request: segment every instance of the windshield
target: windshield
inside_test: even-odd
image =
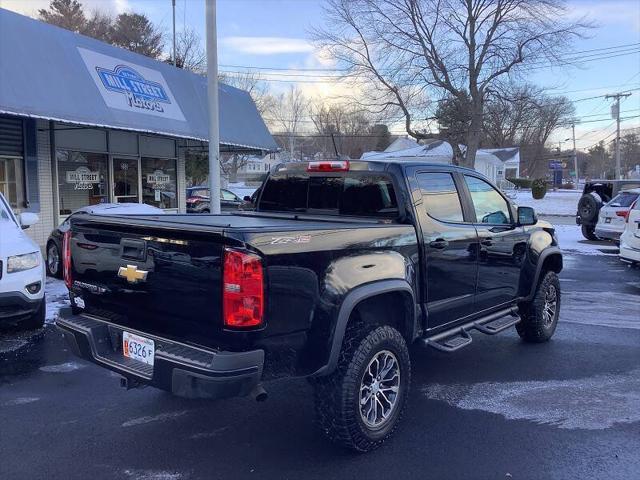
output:
[[[630,207],[633,203],[638,198],[639,194],[630,192],[622,192],[617,195],[609,202],[608,206],[615,207],[621,207],[626,208]]]
[[[269,178],[264,186],[263,192],[260,198],[258,207],[258,211],[290,211],[339,215],[385,217],[394,217],[398,215],[398,208],[394,188],[390,178],[384,175],[365,173],[350,173],[345,176],[276,175]]]

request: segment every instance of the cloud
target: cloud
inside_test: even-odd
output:
[[[574,1],[567,4],[567,13],[574,18],[581,18],[586,17],[601,26],[624,25],[631,28],[636,31],[640,31],[640,4],[635,1],[619,0],[611,0],[604,2],[599,0],[591,1]]]
[[[9,10],[25,15],[37,18],[39,9],[47,9],[51,0],[0,0],[0,7]],[[128,0],[82,0],[81,2],[86,13],[98,10],[102,12],[119,14],[132,9]]]
[[[313,52],[314,48],[308,40],[296,38],[276,37],[255,37],[232,36],[222,38],[220,42],[222,46],[243,54],[260,55],[270,55]]]

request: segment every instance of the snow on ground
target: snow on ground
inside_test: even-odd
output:
[[[45,289],[46,299],[47,297],[46,318],[46,323],[54,323],[58,315],[60,309],[69,305],[68,291],[63,281],[55,278],[47,277]]]
[[[575,216],[579,199],[582,193],[580,190],[566,190],[548,191],[543,199],[537,200],[532,198],[531,190],[517,190],[516,197],[513,201],[520,206],[526,206],[533,207],[539,215]]]
[[[238,182],[236,183],[228,183],[227,189],[231,191],[237,195],[241,198],[243,198],[246,196],[250,196],[257,190],[258,186],[248,186],[242,182]]]
[[[563,252],[572,252],[587,255],[618,254],[618,248],[614,243],[603,241],[591,241],[587,240],[582,236],[580,227],[577,225],[554,225],[558,239],[559,245]]]

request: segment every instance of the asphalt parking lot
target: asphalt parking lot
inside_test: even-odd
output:
[[[246,398],[215,402],[184,400],[154,389],[124,391],[115,375],[71,356],[53,325],[36,334],[0,333],[0,478],[7,479],[130,479],[220,479],[258,478],[281,479],[373,478],[532,479],[640,479],[640,269],[623,266],[615,255],[566,255],[561,280],[563,295],[560,324],[552,342],[540,345],[522,344],[513,330],[493,338],[475,334],[472,346],[452,355],[418,348],[412,351],[413,381],[405,418],[393,439],[376,452],[359,456],[330,445],[314,428],[311,388],[305,380],[268,384],[269,399],[262,404]]]

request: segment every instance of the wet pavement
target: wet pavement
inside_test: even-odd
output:
[[[270,398],[262,404],[246,398],[212,402],[181,399],[151,388],[127,391],[120,388],[118,376],[71,356],[53,325],[35,333],[0,332],[0,479],[167,479],[264,478],[283,479],[373,478],[532,479],[640,479],[640,269],[626,267],[613,255],[589,256],[567,254],[561,280],[563,295],[561,321],[553,341],[540,345],[522,344],[513,330],[491,338],[475,333],[473,345],[454,354],[413,348],[413,385],[403,422],[391,441],[372,454],[356,455],[328,444],[314,428],[311,388],[305,380],[281,381],[266,385]]]

